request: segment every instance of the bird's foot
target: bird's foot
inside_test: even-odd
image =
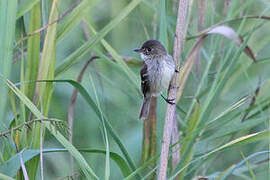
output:
[[[175,105],[175,101],[174,103],[175,99],[168,99],[166,98],[161,94],[162,97],[167,103],[171,105]]]

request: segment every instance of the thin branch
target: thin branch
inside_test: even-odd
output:
[[[40,166],[41,176],[41,180],[44,180],[44,171],[43,156],[43,124],[41,124],[40,127]]]
[[[176,110],[176,104],[172,105],[168,104],[166,114],[163,133],[162,147],[161,152],[159,167],[160,167],[159,171],[158,180],[165,180],[167,175],[168,155],[170,142],[173,125],[174,118]],[[185,39],[185,32],[187,15],[189,0],[179,0],[178,14],[177,17],[176,32],[174,40],[174,42],[173,57],[176,65],[176,69],[179,70],[180,60],[181,54],[183,47],[183,43]],[[175,73],[175,74],[170,84],[170,86],[168,92],[168,99],[175,99],[177,95],[178,85],[178,73]]]
[[[89,41],[90,39],[90,37],[87,25],[84,19],[82,22],[82,26],[86,40]],[[93,66],[96,74],[98,78],[99,82],[100,85],[102,90],[103,90],[103,86],[102,79],[101,77],[98,69],[95,62],[93,62]],[[90,56],[93,56],[93,52],[90,52]]]
[[[230,6],[231,0],[226,0],[224,1],[224,5],[223,14],[226,15],[227,15],[228,11]]]
[[[65,122],[58,119],[48,118],[46,119],[34,119],[26,122],[14,127],[9,130],[5,131],[1,133],[0,132],[0,137],[4,136],[5,137],[9,134],[13,132],[14,131],[19,130],[23,127],[25,127],[30,128],[32,124],[37,122],[42,123],[42,121],[48,121],[54,123],[58,123],[65,124]]]
[[[21,167],[23,172],[24,178],[25,180],[29,180],[29,178],[25,165],[23,160],[22,153],[19,153]]]
[[[69,141],[72,145],[73,132],[74,112],[75,103],[77,98],[78,92],[79,91],[75,88],[73,91],[71,99],[71,102],[68,108],[68,119],[69,137]],[[90,63],[91,62],[95,59],[100,58],[96,56],[93,56],[87,61],[80,72],[79,77],[78,75],[77,82],[79,83],[81,82],[85,71]],[[74,160],[72,155],[70,155],[71,167],[73,175],[74,173]]]
[[[186,40],[189,40],[201,37],[205,35],[211,30],[216,27],[227,23],[232,22],[239,20],[248,19],[259,19],[270,20],[270,16],[260,16],[257,15],[253,16],[247,16],[236,18],[226,20],[218,23],[202,31],[195,35],[187,37]]]
[[[143,142],[142,146],[141,163],[142,165],[152,158],[156,155],[156,115],[157,99],[156,97],[152,97],[151,100],[149,114],[148,118],[144,120],[143,131]],[[155,179],[156,174],[154,173],[147,179]],[[154,162],[148,165],[150,166],[147,167],[151,167],[151,169],[155,167],[155,162]]]
[[[258,85],[256,89],[253,97],[252,98],[248,108],[249,109],[255,104],[256,98],[258,95],[260,91],[261,83],[261,77],[259,77]],[[249,111],[246,111],[244,115],[241,120],[241,122],[244,122],[249,113]]]
[[[123,61],[127,63],[127,65],[130,65],[139,66],[137,67],[141,66],[142,63],[143,62],[133,57],[129,56],[120,56]],[[12,62],[12,63],[16,63],[17,61],[21,60],[24,55],[25,57],[27,53],[27,49],[26,48],[22,51],[24,51],[22,56],[22,53],[21,53],[13,57]],[[105,55],[112,60],[114,62],[116,62],[110,54]]]

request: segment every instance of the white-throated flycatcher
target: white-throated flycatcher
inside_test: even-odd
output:
[[[172,56],[168,54],[164,47],[159,41],[155,40],[149,40],[144,43],[140,49],[133,50],[140,53],[143,60],[144,61],[142,65],[140,73],[141,77],[141,90],[144,96],[144,98],[139,117],[141,119],[147,118],[149,111],[151,99],[152,96],[156,97],[161,94],[163,90],[167,89],[175,71],[175,65]],[[167,102],[171,104],[171,100],[166,99],[162,96]]]

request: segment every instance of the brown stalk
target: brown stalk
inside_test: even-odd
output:
[[[205,36],[201,38],[200,38],[194,46],[191,51],[184,65],[181,69],[181,73],[180,71],[178,82],[179,80],[179,88],[177,94],[176,101],[178,104],[178,100],[179,101],[185,86],[185,84],[187,80],[193,66],[196,62],[198,54],[199,54],[200,48],[206,36]]]
[[[82,27],[86,40],[89,41],[90,39],[90,37],[86,22],[84,21],[86,20],[82,20]],[[93,62],[94,69],[97,76],[102,90],[103,90],[103,86],[102,79],[101,77],[98,69],[95,62]],[[90,56],[93,56],[93,54],[94,53],[90,52]]]
[[[71,99],[71,102],[68,108],[68,121],[69,137],[69,141],[72,145],[73,130],[74,114],[74,110],[76,99],[77,99],[78,91],[76,88],[74,88]],[[84,74],[87,68],[91,61],[98,58],[97,56],[93,56],[86,62],[79,74],[78,79],[77,77],[77,81],[79,84],[82,80]],[[72,155],[70,155],[71,164],[71,168],[74,175],[74,160]]]
[[[143,131],[143,142],[142,149],[141,164],[143,164],[149,160],[156,155],[156,115],[157,99],[156,97],[152,97],[151,100],[150,109],[148,118],[144,120]],[[155,162],[154,162],[150,165],[150,166],[152,170],[155,166]],[[152,174],[151,178],[149,179],[155,179],[156,174]]]
[[[176,104],[172,105],[168,104],[167,107],[165,120],[163,133],[163,137],[161,151],[160,159],[159,168],[158,180],[165,180],[166,178],[167,172],[168,158],[169,148],[173,126],[174,119],[176,110]],[[178,13],[177,17],[176,30],[174,41],[173,57],[176,65],[176,69],[179,70],[180,61],[181,53],[183,48],[183,44],[185,39],[185,29],[186,25],[187,13],[189,1],[187,0],[179,0]],[[178,73],[175,73],[169,87],[168,92],[168,99],[175,99],[177,95],[178,85]]]
[[[248,110],[250,108],[255,104],[256,98],[258,95],[260,90],[261,82],[261,78],[259,78],[258,85],[255,91],[254,96],[253,96],[249,105]],[[249,111],[246,111],[244,115],[241,120],[241,122],[244,122],[249,113]]]
[[[231,0],[225,0],[224,3],[223,15],[224,14],[226,16],[228,12],[230,6]]]
[[[149,160],[156,155],[156,120],[157,98],[152,96],[150,105],[149,116],[144,120],[143,129],[143,138],[142,147],[141,160],[141,164],[143,164]],[[154,12],[152,25],[153,33],[153,39],[156,39],[157,35],[157,27],[158,29],[157,17],[158,15],[156,11]],[[156,177],[156,173],[152,173],[150,177],[147,178],[151,179],[155,179]],[[152,169],[156,166],[156,165],[155,161],[148,166]],[[147,40],[148,39],[150,38],[146,30],[146,36],[148,36]],[[130,61],[124,60],[127,64]],[[143,22],[141,22],[143,26],[144,26]],[[140,64],[138,65],[141,65],[141,61]],[[156,3],[155,6],[157,5]]]
[[[73,130],[74,114],[74,109],[75,103],[77,98],[78,90],[75,88],[72,94],[71,101],[71,102],[68,109],[68,126],[70,131],[69,136],[69,141],[72,145]],[[86,62],[79,74],[78,79],[77,77],[77,81],[79,84],[82,80],[84,73],[85,72],[87,68],[90,63],[91,62],[95,59],[100,58],[96,56],[92,56],[91,52],[90,54],[91,58]],[[90,40],[90,36],[86,25],[84,21],[82,21],[82,28],[84,32],[85,38],[86,40]],[[71,167],[73,175],[74,173],[74,160],[72,155],[70,155]],[[94,65],[95,67],[95,64]]]

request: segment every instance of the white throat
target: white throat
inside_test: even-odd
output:
[[[148,58],[144,53],[140,53],[141,57],[141,60],[142,58],[145,62]]]

